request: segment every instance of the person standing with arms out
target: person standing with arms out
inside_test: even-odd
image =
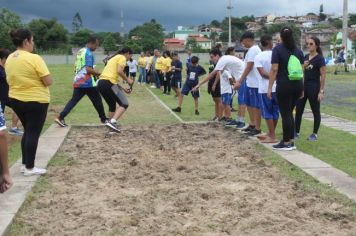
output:
[[[120,119],[127,109],[129,105],[126,97],[124,93],[125,92],[130,94],[131,90],[124,89],[120,89],[117,85],[120,77],[125,81],[132,87],[134,81],[126,76],[124,69],[126,65],[126,61],[132,57],[132,49],[128,48],[121,49],[119,54],[111,58],[103,70],[98,81],[98,89],[100,93],[103,97],[109,107],[109,115],[110,121],[106,121],[105,125],[112,130],[116,132],[120,132],[118,125],[118,119]]]
[[[9,86],[6,79],[6,74],[5,69],[4,67],[7,59],[10,54],[10,51],[6,49],[0,49],[0,101],[3,114],[5,112],[5,108],[7,105],[10,109],[11,107],[10,101],[8,96],[9,92]],[[11,127],[8,133],[12,135],[21,136],[23,135],[23,131],[21,131],[18,127],[18,122],[19,120],[14,111],[12,114],[12,122]]]
[[[182,63],[179,59],[178,53],[174,52],[172,55],[172,65],[171,63],[172,72],[173,76],[172,74],[171,86],[174,91],[175,91],[176,95],[176,97],[179,97],[181,92],[180,89],[181,89],[182,79],[182,67],[183,69]]]
[[[94,70],[94,57],[93,53],[97,48],[99,44],[97,37],[91,36],[88,40],[85,48],[80,49],[77,54],[76,58],[75,67],[75,75],[73,85],[73,94],[71,98],[66,105],[63,110],[55,120],[56,123],[61,127],[66,127],[65,118],[83,97],[86,95],[88,96],[96,110],[103,125],[107,119],[105,113],[103,104],[99,93],[97,89],[96,80],[100,73]]]
[[[146,57],[144,52],[141,52],[141,54],[138,60],[139,72],[140,73],[138,81],[139,84],[145,84],[146,82],[146,75],[147,75],[146,71],[147,61],[147,57]]]
[[[290,151],[296,149],[294,144],[295,126],[293,114],[293,111],[299,98],[303,95],[303,70],[302,66],[304,63],[304,57],[303,53],[296,45],[292,30],[288,27],[284,27],[280,32],[281,40],[281,44],[277,45],[272,51],[272,68],[270,74],[269,84],[267,96],[272,100],[272,89],[275,80],[276,82],[276,95],[279,106],[282,119],[283,139],[279,144],[273,145],[273,149]]]
[[[8,128],[6,128],[4,115],[0,105],[0,193],[4,193],[6,191],[11,187],[13,183],[10,174],[8,164],[8,146],[5,129],[6,130]]]
[[[248,49],[248,51],[245,57],[245,63],[246,65],[245,70],[239,81],[235,84],[235,89],[240,88],[246,79],[246,100],[247,110],[249,114],[250,124],[247,128],[242,130],[244,132],[249,136],[253,136],[257,135],[261,133],[261,115],[259,98],[258,93],[258,82],[260,78],[260,74],[254,66],[254,60],[257,55],[261,53],[261,49],[255,44],[254,37],[254,33],[246,31],[242,36],[241,41],[242,45]]]
[[[296,122],[296,138],[300,137],[299,136],[302,119],[303,114],[305,106],[307,100],[309,100],[310,106],[313,113],[314,119],[314,126],[313,133],[309,136],[308,141],[317,141],[317,136],[321,121],[320,107],[320,103],[324,97],[324,92],[326,77],[326,66],[322,51],[320,45],[320,41],[317,37],[312,37],[307,41],[309,53],[305,56],[304,65],[304,97],[297,102],[295,124]]]
[[[171,89],[171,85],[172,67],[172,63],[171,54],[169,51],[165,51],[163,56],[164,58],[163,65],[164,63],[163,75],[164,73],[164,82],[163,80],[164,89],[163,94],[170,95]]]
[[[261,44],[263,47],[263,52],[257,55],[255,59],[254,65],[259,72],[261,76],[259,80],[259,86],[258,91],[260,99],[260,103],[262,116],[266,121],[269,132],[265,135],[261,136],[258,136],[262,143],[276,143],[278,142],[276,138],[275,129],[277,125],[279,117],[279,110],[278,103],[276,97],[276,84],[273,85],[272,90],[272,99],[269,99],[267,96],[269,81],[269,77],[271,69],[271,63],[273,43],[271,36],[266,35],[261,37]]]
[[[25,176],[38,175],[46,174],[46,169],[39,168],[35,167],[35,162],[36,154],[39,138],[45,122],[50,99],[49,87],[52,83],[52,78],[48,69],[44,61],[39,55],[33,54],[34,44],[32,33],[26,29],[18,29],[11,31],[10,35],[13,43],[18,50],[9,55],[5,67],[9,88],[9,96],[12,108],[16,113],[23,125],[24,129],[24,134],[21,141],[22,159],[22,166],[21,171]]]

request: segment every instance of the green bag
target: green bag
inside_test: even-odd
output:
[[[299,59],[296,56],[292,55],[289,57],[288,64],[288,74],[289,80],[302,80],[303,76],[303,69]]]

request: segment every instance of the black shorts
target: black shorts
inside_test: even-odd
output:
[[[220,81],[217,83],[215,91],[212,91],[212,87],[215,81],[215,78],[214,78],[210,80],[209,79],[208,86],[208,93],[214,98],[220,98],[221,96]]]
[[[180,78],[172,77],[171,83],[171,87],[176,88],[180,88],[181,90],[182,86],[182,78]]]
[[[137,77],[136,76],[136,72],[130,72],[130,76],[133,78]]]
[[[113,89],[114,84],[113,84],[108,80],[104,80],[102,79],[98,81],[97,87],[100,93],[108,105],[109,107],[109,112],[115,112],[116,110],[116,104],[120,104],[118,105],[127,109],[128,107],[128,103],[123,91],[116,95]]]

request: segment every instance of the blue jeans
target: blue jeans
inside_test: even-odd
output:
[[[158,74],[156,70],[153,70],[154,81],[155,81],[156,88],[160,88],[160,82]]]
[[[141,67],[139,67],[139,73],[140,73],[138,81],[140,83],[146,83],[146,69]]]

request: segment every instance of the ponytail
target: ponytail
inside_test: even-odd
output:
[[[280,32],[280,36],[282,40],[283,45],[291,52],[293,52],[295,50],[296,46],[295,40],[291,28],[287,27],[284,27]]]

